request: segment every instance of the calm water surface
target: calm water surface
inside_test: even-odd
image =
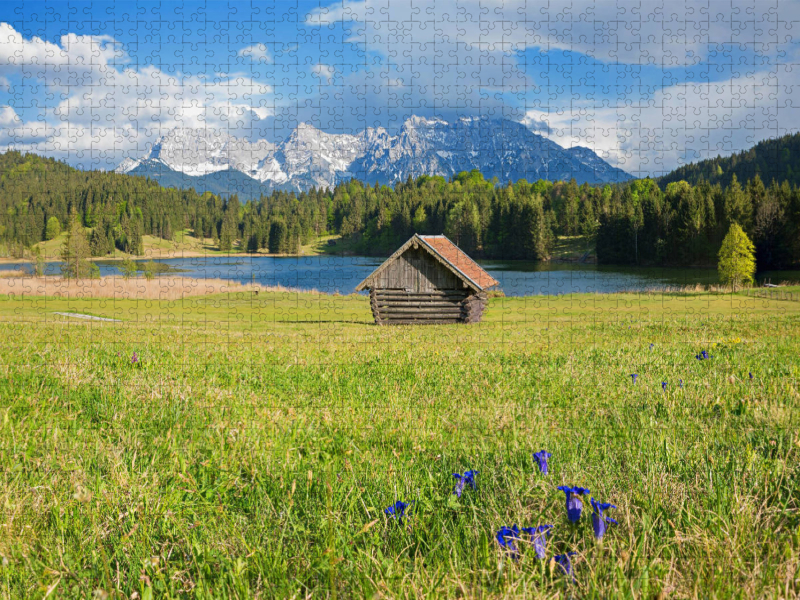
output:
[[[500,284],[500,288],[509,296],[546,295],[595,292],[608,293],[627,290],[640,291],[675,286],[717,283],[717,274],[715,269],[672,269],[579,265],[567,263],[532,263],[521,261],[478,261]],[[280,286],[331,293],[348,294],[383,261],[379,258],[354,256],[264,257],[213,257],[160,259],[156,261],[167,265],[181,276],[196,278],[217,278],[248,283],[253,282],[268,286]],[[99,263],[101,275],[119,275],[118,262],[108,261]],[[60,274],[59,263],[47,263],[47,273]]]

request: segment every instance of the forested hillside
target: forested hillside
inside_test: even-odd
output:
[[[743,186],[734,173],[727,187],[702,181],[695,187],[684,181],[669,183],[663,192],[653,180],[638,180],[621,188],[609,207],[601,212],[597,240],[598,261],[610,264],[693,265],[715,265],[720,245],[732,222],[738,222],[756,246],[758,268],[762,270],[785,268],[795,265],[800,259],[800,191],[785,181],[780,184],[774,182],[766,187],[759,176],[755,176]]]
[[[718,157],[683,166],[662,177],[658,181],[663,190],[668,184],[680,181],[685,181],[695,186],[703,181],[728,187],[734,176],[742,183],[746,183],[758,175],[766,185],[774,181],[781,183],[785,181],[791,186],[800,185],[800,133],[760,142],[751,148],[727,157]]]
[[[557,236],[595,236],[598,262],[609,264],[672,265],[714,265],[720,244],[732,221],[740,224],[756,245],[759,268],[787,268],[800,262],[800,190],[786,181],[765,185],[757,175],[742,186],[734,173],[728,186],[702,181],[693,186],[683,180],[661,187],[650,178],[614,186],[592,187],[571,182],[524,181],[501,186],[475,171],[462,173],[451,179],[424,176],[395,185],[368,186],[353,180],[328,189],[299,193],[279,191],[246,203],[212,194],[163,188],[147,178],[112,173],[79,171],[51,159],[11,152],[0,155],[0,245],[16,256],[40,241],[55,237],[74,213],[88,230],[93,255],[102,257],[116,248],[135,255],[142,253],[142,235],[171,239],[178,230],[214,240],[222,251],[291,253],[320,237],[336,233],[347,239],[350,247],[363,254],[388,255],[413,234],[445,234],[471,255],[487,258],[547,260]]]
[[[350,239],[358,251],[369,254],[388,254],[414,233],[447,233],[468,252],[493,257],[547,259],[555,231],[579,231],[578,185],[522,182],[500,188],[484,179],[479,172],[463,173],[450,182],[441,177],[422,177],[394,186],[367,186],[352,180],[333,189],[297,193],[281,191],[241,204],[235,196],[225,199],[213,194],[162,188],[149,179],[105,172],[82,172],[50,159],[10,152],[0,156],[0,240],[17,254],[63,229],[73,212],[90,231],[92,254],[103,257],[115,247],[131,254],[141,254],[144,233],[170,239],[176,231],[187,229],[199,237],[216,239],[222,251],[246,250],[251,252],[292,253],[319,236],[337,233]],[[584,207],[584,222],[596,222],[587,201]],[[559,209],[564,225],[555,227],[560,220],[553,210]]]

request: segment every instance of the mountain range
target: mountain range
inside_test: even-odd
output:
[[[304,122],[278,145],[264,140],[252,142],[221,130],[177,128],[160,137],[145,155],[137,159],[126,158],[117,168],[117,172],[151,177],[164,186],[195,189],[226,195],[236,193],[245,200],[279,189],[300,191],[312,188],[332,188],[338,183],[353,178],[369,183],[391,184],[422,175],[438,175],[449,177],[462,171],[479,170],[488,180],[496,176],[501,183],[522,179],[575,180],[580,184],[619,183],[633,178],[629,174],[608,164],[589,148],[579,146],[567,149],[515,121],[482,117],[460,118],[454,122],[411,116],[394,136],[383,128],[368,128],[356,134],[324,132]]]

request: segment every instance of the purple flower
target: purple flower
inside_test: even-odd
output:
[[[590,490],[585,488],[565,486],[559,486],[558,489],[565,492],[566,496],[566,509],[569,520],[576,524],[579,521],[583,506],[582,502],[578,496],[589,494]]]
[[[698,360],[707,360],[713,358],[713,355],[709,355],[706,350],[702,350],[699,354],[694,357]]]
[[[662,382],[662,390],[666,390],[668,384],[666,383],[668,382]]]
[[[630,375],[632,378],[632,383],[636,383],[638,376],[638,374],[633,373],[635,374],[630,374]]]
[[[453,492],[459,499],[467,483],[472,489],[476,488],[474,477],[480,471],[467,470],[463,475],[456,473],[452,475],[458,480]]]
[[[522,531],[528,533],[531,537],[535,552],[538,559],[544,559],[546,556],[547,531],[554,526],[549,524],[530,528],[522,528]]]
[[[546,475],[548,474],[548,460],[551,456],[551,454],[545,450],[542,450],[533,454],[534,459],[538,462],[540,472]]]
[[[753,379],[753,375],[752,372],[749,372],[749,377],[751,381]]]
[[[652,342],[649,347],[650,350],[652,351],[654,347],[654,345]]]
[[[519,552],[515,542],[519,540],[519,529],[515,523],[511,528],[504,526],[499,530],[497,531],[496,536],[498,542],[501,547],[508,551],[512,559],[517,560],[519,557]]]
[[[396,501],[396,503],[386,508],[384,512],[389,516],[398,520],[398,523],[402,524],[402,520],[405,515],[406,509],[412,505],[413,501],[410,503],[405,503],[401,501]]]
[[[565,574],[571,576],[574,582],[574,578],[572,566],[570,558],[571,556],[577,554],[574,552],[570,552],[554,556],[555,563],[561,567]]]
[[[592,517],[594,534],[597,539],[602,539],[606,531],[609,524],[617,524],[617,521],[613,518],[604,516],[602,511],[612,508],[616,508],[615,505],[607,503],[599,503],[592,497],[590,501],[594,511]]]
[[[683,383],[682,379],[679,379],[679,387],[682,388],[683,388]]]
[[[134,351],[131,358],[131,363],[134,364],[138,363],[139,362],[139,358],[136,352]]]

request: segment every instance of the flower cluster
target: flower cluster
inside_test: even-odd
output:
[[[554,525],[546,524],[521,528],[515,524],[510,527],[503,525],[495,534],[498,545],[512,560],[518,560],[521,555],[521,543],[526,542],[532,546],[537,559],[545,560],[547,556],[547,542]],[[566,510],[568,519],[574,524],[579,523],[583,509],[582,497],[590,494],[590,489],[576,486],[559,486],[558,489],[566,493]],[[592,521],[595,538],[599,540],[603,538],[611,524],[617,524],[616,520],[605,515],[604,511],[615,508],[614,504],[598,502],[591,496],[590,501],[593,510]],[[463,473],[452,473],[457,482],[452,493],[460,498],[467,487],[473,490],[478,489],[475,478],[479,471],[475,470],[468,470]],[[414,503],[408,503],[398,500],[384,510],[385,514],[401,524]],[[553,557],[551,564],[558,566],[564,574],[574,579],[571,558],[576,553],[571,551]],[[533,454],[541,473],[548,475],[548,460],[553,455],[544,449]]]
[[[532,545],[537,559],[544,560],[547,555],[547,537],[554,525],[549,524],[519,528],[515,523],[512,527],[504,526],[496,532],[496,538],[500,547],[506,551],[513,560],[519,559],[520,553],[519,543],[523,541],[521,534],[527,534]],[[566,493],[566,510],[568,519],[575,524],[579,523],[583,508],[582,497],[591,494],[589,489],[577,486],[559,486],[558,489]],[[608,529],[609,525],[618,523],[614,519],[605,515],[604,511],[617,507],[611,504],[598,502],[590,496],[591,505],[593,509],[592,520],[595,537],[599,540],[603,538]],[[553,561],[564,573],[574,579],[571,558],[576,552],[568,552],[554,556]],[[552,455],[544,449],[533,454],[541,473],[548,474],[548,460]]]
[[[707,351],[706,350],[702,350],[699,354],[695,355],[695,359],[700,360],[707,360],[715,357],[712,356],[714,355],[709,355]]]

